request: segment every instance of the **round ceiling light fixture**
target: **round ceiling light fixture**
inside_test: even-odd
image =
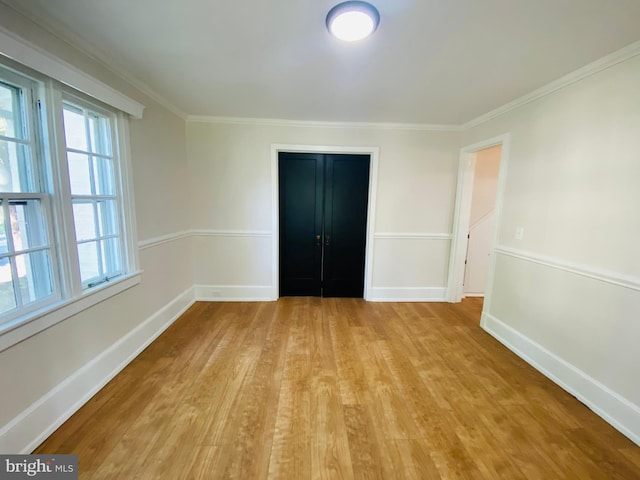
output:
[[[326,25],[329,32],[338,39],[349,42],[361,40],[369,36],[377,29],[380,19],[380,15],[377,9],[372,5],[363,1],[347,1],[334,6],[328,13],[326,19]]]

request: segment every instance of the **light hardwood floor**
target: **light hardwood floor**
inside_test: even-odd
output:
[[[593,413],[482,331],[478,325],[482,301],[470,299],[461,304],[367,303],[361,300],[300,298],[268,303],[197,303],[34,452],[79,454],[81,479],[316,479],[582,479],[640,479],[640,449]]]

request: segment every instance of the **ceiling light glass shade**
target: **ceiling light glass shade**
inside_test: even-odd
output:
[[[376,8],[370,4],[362,1],[347,1],[334,6],[327,15],[326,20],[326,25],[328,30],[332,35],[341,40],[351,42],[360,40],[365,38],[372,34],[377,28],[380,20],[380,15]]]

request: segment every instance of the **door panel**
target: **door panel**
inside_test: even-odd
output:
[[[280,296],[321,296],[321,279],[323,184],[323,160],[320,155],[280,154],[279,182],[280,186]]]
[[[353,155],[326,155],[325,184],[325,241],[323,271],[323,297],[363,297],[367,212],[369,172],[369,156]]]
[[[370,159],[368,155],[340,155],[279,153],[280,205],[280,296],[320,296],[363,297],[369,173]]]

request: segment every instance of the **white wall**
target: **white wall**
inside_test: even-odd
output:
[[[379,147],[379,159],[375,227],[376,237],[374,247],[371,299],[444,298],[446,285],[452,217],[455,194],[459,133],[431,131],[343,127],[338,128],[308,125],[292,126],[249,123],[236,124],[189,121],[187,127],[187,140],[192,209],[192,224],[198,233],[194,241],[194,255],[198,260],[194,269],[195,283],[202,286],[201,293],[218,292],[218,296],[237,298],[250,292],[250,297],[269,298],[274,266],[272,221],[277,205],[273,204],[271,149],[273,144],[355,147]]]
[[[469,225],[467,252],[464,275],[463,292],[464,296],[483,296],[485,292],[489,262],[489,255],[493,241],[494,225],[494,212],[496,204],[496,200],[500,162],[502,151],[502,146],[499,145],[478,151],[475,155],[474,173]]]
[[[0,27],[13,32],[146,105],[143,120],[131,120],[130,129],[138,237],[145,246],[140,252],[140,261],[143,272],[140,284],[68,319],[0,353],[0,452],[29,452],[119,368],[192,300],[192,272],[191,239],[187,237],[164,243],[153,242],[153,238],[173,235],[189,228],[189,199],[184,186],[188,180],[187,173],[184,121],[97,63],[23,18],[0,3]]]
[[[640,171],[640,56],[636,56],[463,133],[463,144],[467,145],[505,133],[510,133],[507,176],[490,304],[483,317],[483,326],[584,401],[637,442],[640,438],[640,321],[640,256],[639,239]],[[524,227],[524,239],[515,240],[516,227]]]

